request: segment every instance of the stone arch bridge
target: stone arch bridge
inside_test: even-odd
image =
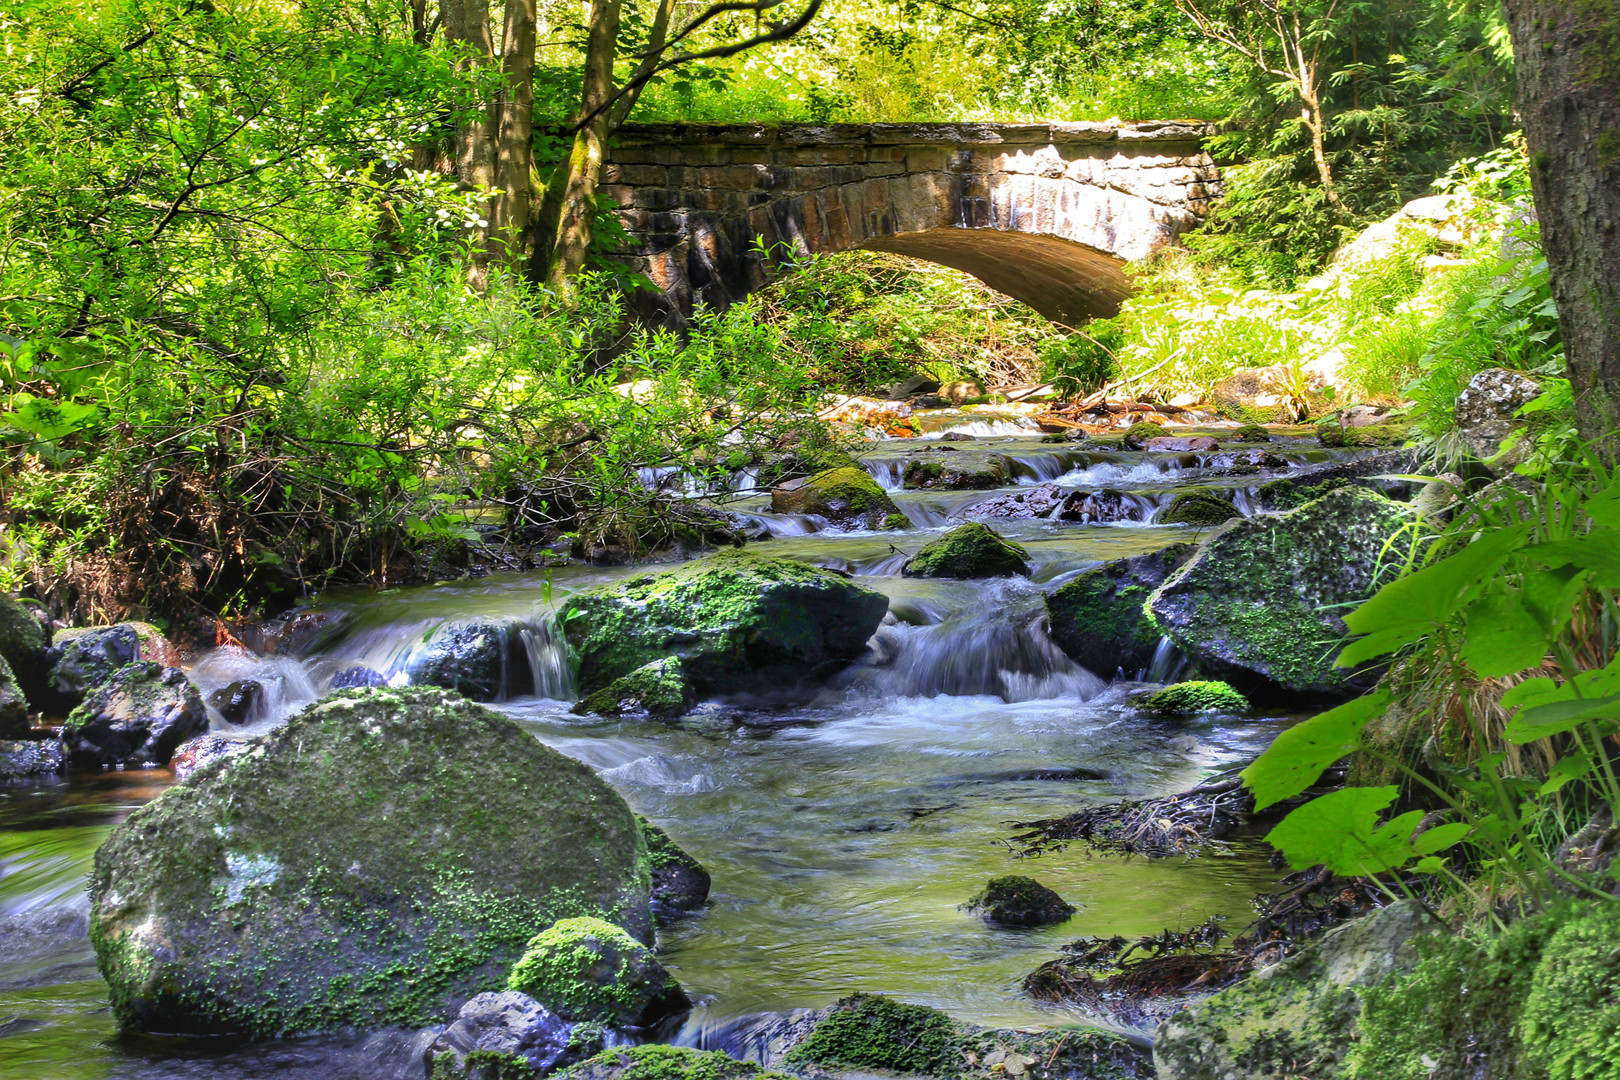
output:
[[[635,295],[640,315],[654,322],[682,324],[698,299],[721,308],[767,283],[786,261],[760,258],[758,240],[770,251],[803,255],[860,248],[901,253],[962,269],[1053,319],[1074,327],[1092,316],[1112,315],[1130,290],[1122,267],[1169,243],[1202,220],[1218,191],[1219,175],[1201,145],[1211,129],[1198,123],[1100,124],[638,125],[622,128],[608,157],[600,195],[615,205],[632,240],[618,256],[659,286]]]

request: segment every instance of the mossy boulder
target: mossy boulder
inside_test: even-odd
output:
[[[789,1080],[785,1074],[767,1070],[756,1064],[740,1061],[722,1052],[701,1050],[660,1044],[610,1048],[557,1074],[558,1080]]]
[[[1264,427],[1257,424],[1247,424],[1234,431],[1231,436],[1232,441],[1243,443],[1266,442],[1271,441],[1271,433]]]
[[[1152,553],[1110,563],[1077,576],[1046,596],[1050,637],[1074,662],[1107,679],[1118,671],[1135,672],[1149,665],[1162,635],[1144,612],[1144,605],[1155,589],[1195,553],[1194,544],[1174,544]]]
[[[30,729],[28,701],[6,657],[0,654],[0,739],[21,739],[27,737]]]
[[[673,718],[684,714],[692,704],[692,693],[680,657],[668,656],[644,665],[586,696],[572,709],[577,714],[592,713],[606,716],[641,715],[657,718]]]
[[[700,909],[706,901],[712,884],[710,874],[700,863],[672,840],[662,829],[645,818],[638,816],[646,847],[654,913],[664,917]]]
[[[982,523],[972,522],[960,526],[920,548],[915,555],[904,564],[903,575],[909,577],[939,577],[965,579],[1028,575],[1027,549],[1005,539],[997,532]]]
[[[648,1030],[667,1019],[690,1010],[690,1002],[681,987],[646,946],[628,935],[622,928],[598,918],[580,917],[561,920],[534,937],[511,970],[507,988],[529,995],[563,1020],[576,1023],[598,1023],[617,1030]]]
[[[965,1029],[940,1010],[870,994],[856,994],[838,1001],[824,1018],[786,1054],[786,1063],[855,1070],[881,1069],[899,1073],[952,1077],[962,1069]]]
[[[1398,572],[1398,561],[1389,557],[1385,544],[1410,521],[1409,508],[1361,488],[1346,488],[1287,513],[1236,520],[1218,528],[1188,561],[1155,591],[1147,606],[1156,624],[1209,675],[1221,677],[1249,694],[1275,688],[1297,693],[1335,695],[1362,688],[1362,680],[1350,680],[1332,662],[1347,631],[1339,613],[1367,597]]]
[[[1318,440],[1321,445],[1332,448],[1367,447],[1400,447],[1410,440],[1413,433],[1413,424],[1398,419],[1361,426],[1345,426],[1332,420],[1317,426]]]
[[[1244,696],[1225,682],[1199,680],[1176,683],[1144,696],[1135,704],[1143,711],[1169,716],[1188,716],[1210,711],[1233,712],[1246,712],[1251,705]]]
[[[1138,422],[1127,429],[1122,440],[1122,445],[1128,449],[1137,450],[1146,450],[1150,440],[1170,437],[1170,432],[1162,425],[1151,422]]]
[[[944,454],[934,459],[914,459],[907,463],[902,480],[905,489],[970,490],[985,490],[1003,486],[1011,482],[1011,465],[1003,456],[968,452],[960,452],[953,454]]]
[[[56,632],[46,655],[50,668],[47,688],[55,706],[65,712],[80,703],[89,691],[110,679],[114,673],[126,665],[137,661],[154,662],[167,667],[178,667],[181,662],[180,654],[158,629],[144,622],[126,622],[105,627],[64,629]]]
[[[1358,1037],[1359,990],[1412,970],[1418,963],[1417,939],[1444,930],[1444,926],[1415,901],[1405,899],[1338,928],[1308,948],[1172,1015],[1159,1026],[1154,1043],[1154,1060],[1161,1080],[1252,1080],[1290,1075],[1295,1063],[1312,1062],[1311,1076],[1341,1076],[1343,1061]]]
[[[651,941],[649,886],[641,830],[626,803],[587,766],[547,748],[507,718],[439,688],[346,690],[310,707],[240,751],[198,771],[128,817],[97,850],[91,882],[91,937],[120,1028],[181,1033],[227,1032],[250,1038],[335,1029],[427,1026],[478,992],[502,989],[508,971],[536,932],[564,917],[605,917],[643,941]]]
[[[48,636],[44,628],[27,607],[12,596],[0,592],[0,659],[5,661],[24,690],[32,700],[43,685],[47,668],[46,655]],[[42,707],[43,702],[36,702],[36,707]]]
[[[1179,493],[1156,518],[1155,524],[1182,524],[1205,527],[1221,524],[1229,520],[1243,516],[1231,500],[1209,491],[1196,490]]]
[[[990,880],[985,889],[968,903],[968,909],[979,913],[985,921],[1010,926],[1042,926],[1065,922],[1078,910],[1053,890],[1026,876],[1010,875]]]
[[[875,530],[910,528],[910,522],[898,509],[886,492],[864,469],[853,465],[824,471],[803,479],[790,481],[772,488],[772,508],[775,512],[818,516],[839,527]]]
[[[786,560],[759,557],[745,551],[730,551],[571,597],[565,632],[579,659],[579,684],[586,696],[646,665],[672,656],[678,658],[696,695],[752,690],[785,690],[809,678],[836,671],[860,656],[887,610],[887,597],[834,572]]]
[[[73,764],[83,766],[138,764],[166,765],[179,745],[208,731],[208,717],[200,693],[181,670],[151,662],[134,662],[119,669],[106,681],[94,688],[68,716],[62,730],[62,743]]]

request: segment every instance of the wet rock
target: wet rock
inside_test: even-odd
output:
[[[178,667],[182,661],[179,653],[156,628],[142,622],[126,622],[107,627],[66,629],[57,632],[47,653],[50,669],[48,689],[55,699],[55,705],[65,711],[82,702],[89,691],[110,679],[114,673],[126,665],[138,661],[154,662],[166,667]]]
[[[957,512],[961,516],[984,517],[1010,520],[1015,519],[1043,518],[1054,511],[1067,497],[1069,493],[1051,484],[1044,484],[996,496],[974,504]]]
[[[700,1050],[661,1044],[621,1046],[607,1049],[559,1074],[567,1080],[788,1080],[782,1074],[765,1071],[760,1065],[737,1060],[722,1052]]]
[[[442,1024],[416,1031],[393,1029],[379,1031],[367,1038],[355,1055],[358,1080],[428,1080],[427,1052],[447,1027]]]
[[[916,374],[890,386],[886,394],[887,401],[901,401],[920,394],[931,394],[940,389],[940,381],[924,374]]]
[[[239,725],[246,723],[255,716],[262,706],[264,697],[264,687],[256,680],[244,679],[235,681],[212,692],[207,699],[207,704],[217,712],[226,722]]]
[[[1206,436],[1168,436],[1148,439],[1145,448],[1152,452],[1211,452],[1219,449],[1219,443],[1215,438]]]
[[[44,708],[44,702],[41,696],[48,668],[46,656],[48,634],[29,608],[8,594],[0,593],[0,659],[8,664],[17,683],[34,708]]]
[[[1397,572],[1384,544],[1409,521],[1409,509],[1361,488],[1343,488],[1287,513],[1236,520],[1218,528],[1186,563],[1154,593],[1147,606],[1156,622],[1207,674],[1226,679],[1248,693],[1275,687],[1298,693],[1335,694],[1353,691],[1362,684],[1331,664],[1347,631],[1338,613],[1368,596]]]
[[[939,442],[943,443],[964,442],[978,442],[978,437],[965,432],[952,430],[942,433],[939,438]]]
[[[65,750],[74,765],[167,764],[179,744],[207,731],[208,719],[201,695],[182,670],[144,661],[126,665],[93,689],[66,719],[61,736]]]
[[[1368,447],[1399,447],[1405,445],[1413,435],[1413,426],[1406,421],[1392,419],[1360,426],[1348,426],[1337,420],[1320,423],[1317,429],[1318,442],[1323,446],[1335,448]]]
[[[561,920],[535,936],[511,971],[508,988],[529,995],[565,1021],[597,1023],[619,1030],[634,1029],[647,1031],[666,1019],[688,1011],[691,1003],[679,985],[644,944],[630,937],[623,929],[597,918],[584,917]]]
[[[1139,710],[1166,716],[1189,716],[1204,712],[1247,712],[1250,706],[1247,699],[1227,683],[1220,681],[1189,681],[1174,684],[1144,695],[1132,702]]]
[[[536,1077],[554,1068],[569,1054],[572,1026],[527,994],[509,990],[476,994],[461,1007],[457,1019],[435,1038],[424,1053],[432,1078],[462,1077],[483,1080],[481,1065],[491,1064],[490,1058],[503,1058],[512,1064],[523,1063]],[[470,1063],[468,1057],[478,1053],[479,1057]],[[518,1075],[510,1071],[497,1076]]]
[[[183,780],[204,766],[247,747],[249,742],[215,735],[203,735],[184,742],[177,747],[170,761],[177,780]]]
[[[666,917],[699,909],[706,902],[711,886],[711,875],[691,856],[672,841],[663,830],[643,817],[638,817],[646,844],[648,865],[651,870],[653,907],[655,914]]]
[[[1311,1075],[1336,1076],[1357,1035],[1361,1003],[1356,990],[1411,971],[1419,961],[1417,939],[1446,929],[1416,901],[1403,900],[1335,929],[1309,948],[1172,1015],[1159,1026],[1154,1044],[1154,1061],[1161,1080],[1255,1080],[1288,1074],[1292,1063],[1312,1062]]]
[[[529,669],[517,652],[521,647],[512,624],[487,621],[451,622],[440,629],[428,643],[427,649],[410,663],[409,676],[413,685],[435,686],[455,691],[474,701],[486,702],[499,700],[525,692],[526,686],[508,686],[509,676],[525,676]]]
[[[1501,368],[1493,368],[1476,373],[1457,400],[1454,413],[1458,432],[1471,453],[1481,459],[1492,459],[1498,454],[1502,442],[1512,434],[1516,427],[1524,427],[1524,421],[1515,421],[1515,415],[1521,407],[1541,394],[1543,388],[1539,382],[1521,373]]]
[[[0,782],[50,775],[62,772],[65,766],[65,758],[59,741],[22,740],[18,741],[0,740]]]
[[[1266,450],[1257,448],[1249,450],[1216,454],[1207,461],[1207,466],[1212,469],[1221,470],[1233,475],[1247,475],[1262,469],[1283,468],[1288,466],[1288,461]]]
[[[642,715],[658,718],[673,718],[683,715],[691,707],[693,695],[679,656],[668,656],[644,665],[586,696],[571,710],[577,714],[594,713],[605,716]]]
[[[178,1033],[231,1031],[246,1039],[324,1030],[428,1026],[478,992],[502,989],[506,973],[535,933],[561,918],[597,912],[650,942],[651,916],[639,828],[624,801],[586,765],[548,749],[510,719],[435,687],[344,691],[307,709],[220,764],[195,774],[117,825],[97,853],[91,882],[92,938],[120,1028]]]
[[[384,676],[373,669],[364,665],[355,665],[338,672],[332,679],[329,688],[332,691],[357,688],[382,687],[388,684]]]
[[[909,528],[910,523],[876,481],[862,468],[844,467],[829,470],[801,480],[791,480],[772,488],[772,508],[775,512],[820,516],[835,526],[876,530]]]
[[[1122,440],[1122,445],[1126,448],[1132,450],[1145,450],[1153,439],[1170,437],[1168,430],[1159,424],[1151,422],[1139,422],[1127,429]]]
[[[1247,424],[1234,431],[1231,436],[1232,440],[1241,443],[1266,442],[1271,441],[1271,433],[1264,427],[1257,424]]]
[[[987,456],[976,453],[967,453],[944,461],[914,459],[907,463],[903,476],[903,487],[909,490],[985,490],[1000,487],[1010,482],[1010,468],[1006,459],[998,455]],[[941,451],[953,448],[940,446]]]
[[[29,711],[27,699],[8,661],[4,656],[0,656],[0,739],[26,739],[30,734]]]
[[[1354,484],[1399,500],[1410,498],[1413,485],[1407,481],[1384,478],[1393,475],[1412,474],[1419,468],[1415,451],[1403,449],[1383,452],[1353,461],[1318,466],[1269,481],[1259,487],[1255,493],[1264,508],[1270,510],[1289,510],[1321,497],[1334,488]]]
[[[967,579],[1028,575],[1027,549],[1006,539],[982,523],[972,522],[960,526],[922,547],[903,566],[903,575],[909,577],[937,577]]]
[[[1067,921],[1077,909],[1062,899],[1056,892],[1028,877],[1010,875],[990,880],[984,890],[969,902],[968,909],[980,913],[985,921],[1010,926],[1045,926]]]
[[[1106,678],[1119,670],[1134,672],[1150,665],[1161,635],[1144,613],[1144,605],[1155,589],[1193,555],[1196,546],[1183,543],[1129,559],[1117,561],[1077,576],[1046,597],[1050,636],[1075,663]]]
[[[857,994],[839,1000],[802,1041],[789,1050],[785,1057],[787,1064],[847,1070],[870,1070],[931,1076],[954,1076],[960,1071],[964,1029],[938,1009],[900,1002],[879,995]]]
[[[586,695],[647,664],[672,656],[679,658],[696,695],[787,690],[802,682],[840,669],[861,656],[887,609],[886,597],[837,573],[786,560],[763,558],[741,551],[730,551],[573,596],[565,632],[579,659],[579,686]]]
[[[1303,402],[1296,396],[1297,382],[1293,372],[1285,365],[1237,368],[1210,388],[1208,399],[1219,416],[1253,425],[1294,422],[1304,415]]]
[[[1095,492],[1075,492],[1068,496],[1057,516],[1061,520],[1085,523],[1108,523],[1120,521],[1142,520],[1147,510],[1142,501],[1110,488]]]
[[[1220,524],[1233,518],[1239,518],[1243,515],[1230,500],[1210,491],[1194,490],[1179,493],[1155,520],[1155,524],[1183,524],[1204,527]]]

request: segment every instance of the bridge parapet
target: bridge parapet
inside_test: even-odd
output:
[[[1201,144],[1211,129],[1199,123],[1138,123],[783,125],[641,125],[622,128],[609,155],[601,194],[615,203],[633,242],[620,256],[662,290],[639,298],[643,316],[663,321],[684,319],[697,299],[721,308],[765,284],[780,268],[757,254],[756,238],[780,254],[784,245],[797,256],[859,248],[895,251],[962,268],[1056,320],[1075,325],[1092,316],[1113,314],[1130,289],[1121,268],[1173,240],[1201,220],[1218,191],[1219,175]]]

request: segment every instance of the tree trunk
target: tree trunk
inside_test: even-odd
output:
[[[488,193],[494,186],[494,139],[496,130],[494,104],[487,103],[461,121],[456,132],[455,171],[462,188]],[[441,0],[441,17],[447,42],[462,46],[468,55],[466,63],[476,78],[493,62],[493,45],[489,27],[488,0]],[[468,275],[475,285],[482,287],[490,220],[495,211],[492,198],[486,198],[480,214],[485,223],[471,229],[473,262]]]
[[[532,128],[536,31],[536,0],[506,0],[503,39],[503,72],[505,85],[500,101],[496,141],[495,183],[498,191],[490,221],[489,251],[491,259],[515,266],[521,262],[530,213],[534,165]]]
[[[1320,105],[1319,97],[1314,86],[1307,86],[1302,83],[1300,90],[1305,107],[1304,120],[1311,135],[1313,158],[1325,196],[1331,205],[1338,208],[1342,205],[1335,186],[1325,147],[1325,124]]]
[[[622,9],[622,0],[593,0],[580,113],[582,124],[576,134],[569,157],[552,182],[558,187],[551,205],[556,207],[556,227],[549,243],[544,278],[560,293],[567,291],[569,279],[584,267],[589,246],[591,217],[611,126],[610,110],[603,107],[614,91],[613,65]]]
[[[1532,187],[1575,399],[1578,431],[1611,461],[1620,456],[1620,7],[1611,0],[1505,0],[1516,60],[1518,99],[1531,158]]]

